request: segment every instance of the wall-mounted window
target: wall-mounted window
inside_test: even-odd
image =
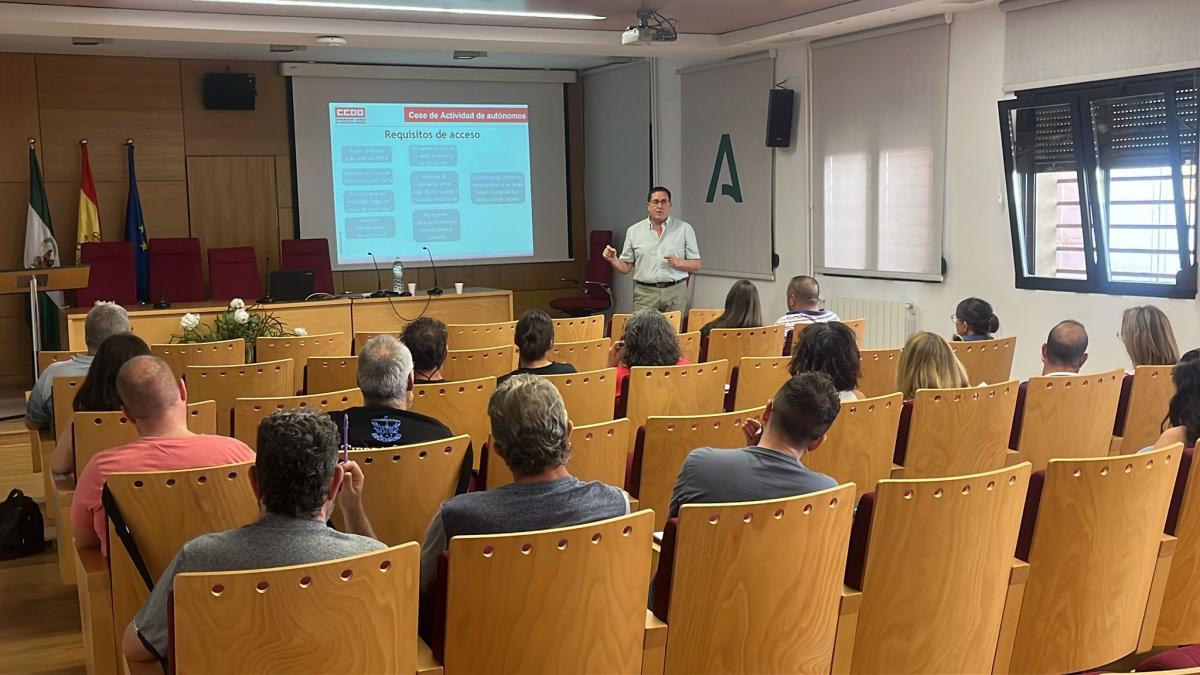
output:
[[[1197,146],[1197,71],[1176,73],[1018,92],[1015,100],[1000,101],[999,108],[1017,288],[1184,298],[1196,298]]]

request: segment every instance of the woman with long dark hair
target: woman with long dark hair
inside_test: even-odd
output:
[[[793,376],[806,372],[821,372],[829,376],[838,390],[840,400],[844,402],[863,398],[863,394],[856,389],[861,375],[861,360],[854,333],[848,326],[840,322],[814,323],[801,333],[797,344],[793,350],[788,372]]]
[[[757,289],[750,281],[742,279],[732,285],[727,294],[723,313],[700,328],[701,338],[707,339],[711,330],[715,328],[755,328],[763,325],[763,321],[760,301]]]
[[[993,339],[993,334],[999,331],[1000,327],[999,320],[989,303],[979,298],[970,297],[963,300],[957,305],[953,319],[955,324],[955,334],[952,340],[959,341],[972,341]]]
[[[1170,400],[1167,417],[1164,421],[1164,425],[1170,424],[1170,428],[1166,429],[1155,444],[1155,448],[1163,447],[1177,442],[1183,443],[1186,448],[1194,448],[1200,435],[1200,349],[1193,349],[1183,355],[1174,369],[1173,376],[1176,391]]]

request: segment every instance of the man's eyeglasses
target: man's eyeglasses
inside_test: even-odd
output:
[[[662,205],[671,204],[670,200],[662,199],[658,199],[654,200],[650,200],[649,204],[656,205]]]

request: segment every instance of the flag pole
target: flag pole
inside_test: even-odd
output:
[[[30,274],[29,286],[30,290],[29,298],[30,306],[31,341],[34,376],[37,377],[38,356],[41,350],[41,340],[40,329],[41,321],[39,309],[37,274]],[[36,139],[30,136],[27,140],[30,150],[33,151],[36,145]]]

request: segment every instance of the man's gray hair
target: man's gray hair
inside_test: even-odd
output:
[[[390,334],[381,334],[370,339],[359,352],[357,381],[365,400],[379,402],[404,400],[408,390],[409,380],[413,372],[413,360],[410,350],[399,340]]]
[[[131,327],[126,309],[118,305],[109,303],[102,303],[94,306],[87,314],[84,327],[85,341],[88,351],[93,352],[109,337],[116,334],[127,333],[131,332]]]
[[[547,380],[536,375],[520,374],[511,377],[495,391],[489,402],[488,411],[496,449],[516,478],[527,476],[565,465],[570,457],[568,418],[563,399],[557,388]]]

